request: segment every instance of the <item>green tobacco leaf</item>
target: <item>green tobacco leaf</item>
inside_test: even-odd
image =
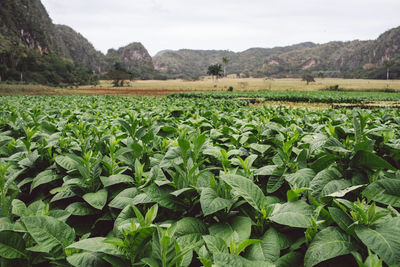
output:
[[[27,208],[25,204],[25,203],[18,199],[13,199],[11,205],[12,203],[12,214],[22,217],[24,215]]]
[[[269,145],[259,144],[253,143],[249,145],[250,148],[262,154],[266,152],[271,146]]]
[[[313,213],[313,208],[304,201],[298,200],[299,201],[284,203],[286,204],[275,204],[274,209],[270,218],[269,219],[274,222],[284,225],[290,226],[292,227],[307,228],[311,226],[310,221],[311,217]]]
[[[400,207],[400,179],[390,179],[385,179],[379,180],[369,185],[362,193],[365,197],[371,200],[388,205],[395,207]]]
[[[224,253],[218,253],[214,255],[214,260],[215,264],[213,264],[217,267],[225,267],[229,266],[242,267],[272,267],[276,266],[272,263],[267,261],[251,261],[246,259],[246,258],[236,255]]]
[[[79,267],[95,266],[98,267],[105,267],[109,266],[109,263],[102,259],[104,254],[100,253],[90,252],[82,252],[80,253],[75,253],[72,255],[67,257],[66,259],[72,266]]]
[[[273,174],[275,170],[278,166],[276,165],[269,165],[258,169],[255,171],[255,175],[257,175],[268,176]]]
[[[27,257],[25,249],[25,243],[21,235],[17,233],[8,231],[4,231],[0,232],[0,257],[8,259],[14,259],[25,258]]]
[[[249,179],[245,177],[238,175],[229,174],[227,175],[222,175],[221,177],[223,181],[232,187],[237,195],[244,198],[247,202],[257,210],[261,212],[261,207],[264,196],[262,190]]]
[[[239,236],[237,242],[242,242],[249,238],[251,233],[251,227],[252,223],[251,218],[247,217],[238,216],[234,218],[229,222],[222,223],[220,224],[212,225],[209,229],[210,234],[214,236],[220,237],[227,243],[225,244],[230,244],[231,241],[235,241],[235,235]]]
[[[122,256],[124,255],[123,251],[119,249],[116,245],[109,243],[103,242],[107,239],[103,237],[95,237],[93,238],[84,239],[82,240],[74,243],[68,246],[67,249],[72,249],[70,248],[78,249],[91,252],[100,252],[116,256]]]
[[[52,170],[45,170],[37,175],[33,180],[31,184],[30,192],[31,192],[37,187],[41,185],[46,184],[59,179],[60,177]]]
[[[302,266],[303,262],[303,256],[301,253],[292,251],[288,253],[279,258],[278,260],[274,262],[277,267],[285,267]]]
[[[201,192],[200,198],[200,202],[201,206],[204,216],[206,216],[229,207],[234,203],[234,200],[230,200],[219,197],[217,193],[211,188],[204,188]]]
[[[336,156],[332,154],[326,154],[324,155],[318,158],[318,159],[312,163],[310,167],[316,172],[319,172],[323,170],[335,162],[336,158]]]
[[[355,250],[355,248],[351,241],[350,236],[344,233],[335,227],[328,227],[317,233],[310,245],[305,255],[304,262],[306,267],[310,267],[314,266],[323,261],[334,258],[339,256],[348,254]]]
[[[261,242],[254,244],[250,247],[248,255],[248,259],[252,260],[267,261],[274,262],[279,258],[280,254],[280,246],[279,237],[275,229],[273,228],[269,228],[266,232],[261,239]]]
[[[102,189],[94,193],[88,193],[84,195],[83,196],[82,198],[90,205],[95,208],[99,210],[102,210],[105,205],[107,201],[107,199],[108,193],[106,189]]]
[[[395,218],[387,219],[382,222],[371,227],[370,228],[366,226],[362,225],[355,225],[355,231],[357,235],[364,244],[381,258],[383,259],[385,263],[389,265],[396,264],[400,263],[400,216]]]
[[[179,203],[173,195],[171,195],[172,191],[172,190],[160,187],[159,188],[156,184],[152,184],[152,185],[147,187],[143,190],[148,198],[157,203],[161,206],[172,210],[178,210],[180,206]]]
[[[219,253],[226,253],[228,252],[228,248],[226,242],[220,237],[208,235],[205,235],[202,237],[208,249],[212,254]]]
[[[205,224],[200,220],[196,218],[188,217],[186,217],[176,222],[175,235],[180,236],[191,234],[203,234],[207,233],[207,228]]]
[[[131,176],[122,174],[117,174],[107,177],[101,176],[100,179],[104,186],[105,187],[107,187],[118,184],[134,184],[134,180]]]
[[[305,169],[301,169],[294,173],[289,175],[285,176],[285,179],[288,183],[296,188],[308,188],[310,184],[310,181],[315,177],[316,173],[312,169],[304,168]]]
[[[112,199],[112,201],[107,205],[110,207],[120,209],[124,209],[127,205],[131,205],[133,202],[134,197],[138,195],[138,191],[137,188],[133,187],[131,188],[129,188],[125,189]]]
[[[31,217],[23,217],[22,220],[28,232],[36,242],[40,246],[42,250],[54,255],[62,253],[63,249],[72,243],[75,239],[75,230],[65,223],[54,218],[45,216],[33,216]]]
[[[374,170],[377,169],[391,170],[395,171],[396,169],[389,163],[388,162],[377,155],[371,152],[363,151],[365,150],[359,150],[354,156],[350,163],[350,166],[354,168],[366,168]]]
[[[310,183],[311,193],[313,197],[318,198],[320,197],[322,192],[324,188],[328,183],[337,179],[342,175],[336,170],[337,169],[331,167],[323,170],[318,173],[317,174]]]
[[[338,152],[342,152],[347,153],[351,151],[347,149],[346,149],[342,143],[337,139],[333,137],[329,137],[331,138],[327,139],[323,147],[331,151]]]
[[[55,157],[55,162],[60,166],[65,169],[69,171],[74,170],[77,168],[78,164],[75,160],[68,156],[67,156],[60,155]]]
[[[333,207],[329,207],[328,209],[330,214],[332,218],[337,224],[340,228],[350,234],[354,234],[354,231],[353,231],[349,229],[350,225],[352,225],[353,221],[352,220],[345,212],[338,208]]]
[[[81,216],[92,215],[98,213],[98,210],[95,209],[91,207],[91,206],[84,202],[75,202],[66,207],[66,211],[67,211],[73,215],[77,216]]]

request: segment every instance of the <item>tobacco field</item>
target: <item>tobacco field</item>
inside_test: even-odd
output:
[[[358,266],[363,267],[398,266],[400,260],[400,111],[396,109],[361,110],[357,109],[300,109],[281,107],[251,107],[244,101],[204,98],[140,98],[59,96],[53,97],[0,97],[0,266],[7,266],[220,266],[288,266]]]

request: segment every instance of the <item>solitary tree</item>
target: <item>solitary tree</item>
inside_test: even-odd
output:
[[[207,74],[212,76],[214,80],[214,76],[216,80],[223,75],[222,65],[220,64],[213,64],[215,65],[210,65],[208,68]]]
[[[224,56],[222,57],[222,61],[224,65],[224,70],[223,68],[224,73],[224,77],[226,77],[226,67],[230,60],[228,60],[230,59]]]
[[[107,75],[106,75],[108,78],[113,80],[113,83],[114,87],[123,87],[124,85],[125,80],[132,80],[133,78],[133,74],[125,69],[121,64],[120,62],[116,62],[114,65],[114,69],[107,73]]]
[[[315,82],[314,77],[312,75],[306,74],[308,75],[304,75],[302,79],[302,81],[306,81],[307,85],[311,82]]]

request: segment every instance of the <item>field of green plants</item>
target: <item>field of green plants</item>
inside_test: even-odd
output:
[[[190,266],[279,266],[358,266],[363,267],[396,266],[400,261],[400,113],[399,109],[351,110],[314,110],[279,107],[250,107],[247,102],[207,98],[133,98],[65,96],[37,97],[0,97],[0,124],[0,266]]]
[[[244,98],[255,98],[261,101],[281,101],[298,102],[321,103],[361,103],[371,101],[400,101],[400,93],[392,92],[377,92],[355,91],[302,91],[278,90],[274,91],[270,90],[266,90],[262,91],[217,92],[202,92],[178,93],[170,94],[169,97],[194,98],[206,98],[221,99]]]

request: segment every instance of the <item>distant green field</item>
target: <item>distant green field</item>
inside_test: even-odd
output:
[[[194,98],[232,99],[233,98],[239,99],[246,98],[258,100],[255,102],[272,101],[305,102],[312,103],[360,103],[368,101],[400,101],[400,93],[378,92],[343,91],[249,91],[247,92],[203,92],[181,93],[175,93],[168,96],[171,97]]]

